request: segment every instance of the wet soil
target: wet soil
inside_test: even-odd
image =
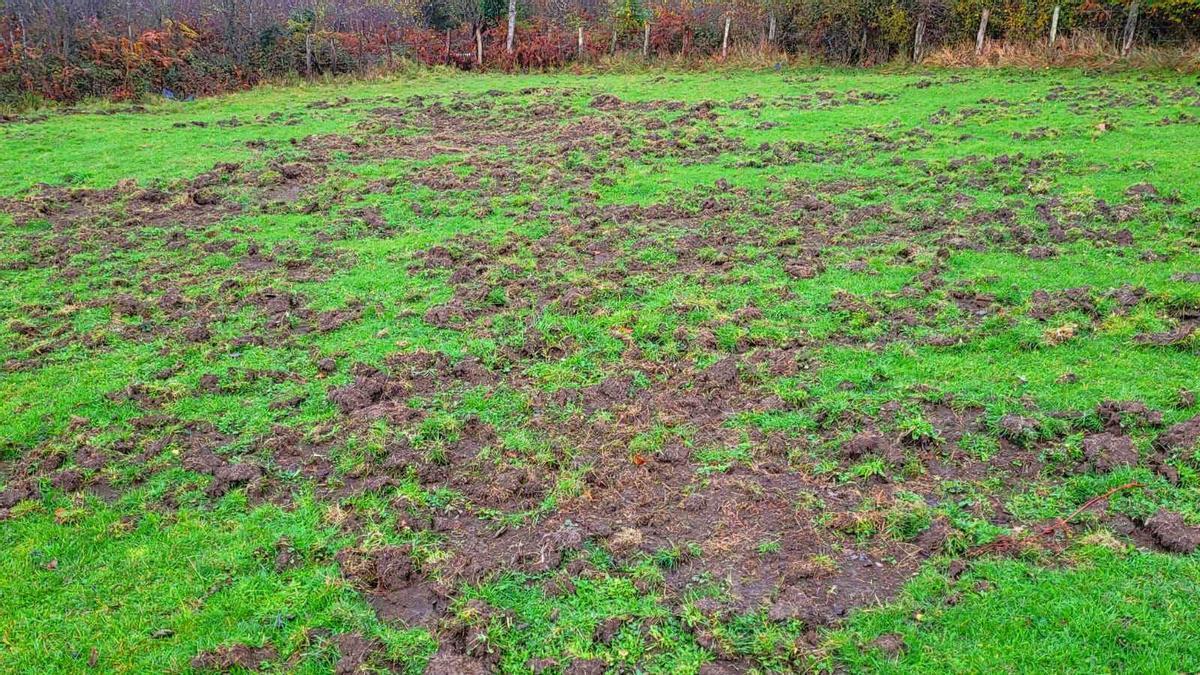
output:
[[[43,186],[22,199],[0,200],[19,229],[21,256],[4,259],[7,269],[41,269],[81,287],[48,304],[24,306],[11,323],[6,371],[32,372],[67,353],[104,354],[120,341],[160,345],[167,354],[289,349],[296,369],[189,373],[181,366],[112,387],[108,401],[138,410],[121,441],[109,443],[84,419],[68,427],[70,455],[16,447],[21,460],[4,464],[0,514],[40,494],[42,479],[63,492],[113,491],[101,474],[104,467],[179,466],[202,478],[207,499],[244,489],[252,501],[286,504],[301,481],[348,514],[342,528],[361,535],[350,498],[412,482],[430,494],[450,495],[435,507],[397,498],[398,530],[439,541],[439,556],[423,563],[412,549],[363,539],[333,556],[338,570],[388,623],[434,630],[442,644],[426,672],[493,672],[498,656],[473,647],[472,629],[452,621],[460,588],[508,572],[579,575],[589,546],[603,548],[619,565],[670,552],[674,562],[655,591],[677,611],[698,579],[721,579],[725,592],[703,608],[714,617],[762,610],[770,620],[820,628],[895,595],[927,559],[962,549],[946,519],[918,517],[947,499],[946,484],[993,486],[970,515],[1006,529],[1014,524],[1003,504],[1038,481],[1059,481],[1069,472],[1105,474],[1141,466],[1174,479],[1200,435],[1200,416],[1166,427],[1162,412],[1137,401],[1105,401],[1092,411],[1044,411],[1033,406],[992,419],[976,404],[922,392],[876,409],[816,405],[777,386],[780,381],[810,382],[824,346],[957,348],[1002,321],[1031,321],[1052,345],[1158,301],[1132,284],[1001,293],[949,274],[947,259],[962,251],[1006,251],[1034,261],[1051,261],[1073,242],[1120,249],[1139,246],[1128,223],[1149,208],[1174,208],[1154,185],[1132,184],[1120,203],[1071,201],[1041,184],[1064,160],[1023,154],[957,158],[900,178],[819,182],[788,179],[752,193],[721,179],[680,192],[666,203],[619,204],[601,194],[632,163],[714,164],[729,170],[848,162],[927,147],[931,134],[920,126],[845,130],[825,143],[749,143],[733,112],[881,104],[889,95],[854,91],[727,103],[631,102],[603,93],[578,106],[562,90],[546,89],[525,102],[486,94],[381,99],[351,134],[309,136],[264,169],[222,163],[194,179],[149,187],[127,182],[103,191]],[[348,243],[412,233],[408,219],[371,202],[376,195],[391,195],[415,218],[502,216],[535,228],[454,234],[386,261],[448,293],[407,303],[397,319],[489,346],[485,357],[396,346],[386,358],[318,353],[313,339],[359,329],[395,310],[364,296],[330,308],[310,290],[361,261]],[[270,431],[246,437],[170,415],[185,376],[193,394],[233,396],[259,385],[269,388]],[[660,311],[668,322],[614,328],[603,353],[570,327],[572,318],[608,316],[621,301],[667,285],[698,290]],[[881,259],[905,271],[900,290],[832,290],[818,302],[800,297],[801,284],[829,272],[875,278]],[[1200,545],[1198,529],[1166,509],[1125,533],[1159,549],[1188,554]],[[1200,318],[1193,308],[1163,307],[1170,329],[1130,337],[1131,349],[1189,349]],[[311,216],[312,243],[261,243],[240,217]],[[259,668],[276,660],[274,650],[237,645],[203,653],[191,663],[197,669]],[[389,665],[378,642],[351,633],[337,637],[339,673]],[[521,401],[511,420],[464,413],[442,430],[445,409],[466,399]],[[385,441],[347,472],[336,460],[342,447],[386,428]],[[385,162],[404,167],[392,176],[354,184],[339,172]],[[780,311],[814,312],[835,317],[826,333],[780,318]],[[562,383],[547,383],[544,368],[592,360],[599,365]],[[759,289],[736,304],[716,306],[705,294],[745,284]],[[927,191],[940,199],[906,205],[878,203],[877,194]],[[754,662],[742,654],[720,654],[709,672],[742,672]],[[1046,457],[1072,435],[1081,438],[1077,455],[1057,467]],[[297,411],[320,403],[330,411],[320,426],[293,422]],[[805,417],[804,434],[745,421]],[[529,666],[601,673],[603,663],[577,661]],[[905,651],[903,639],[891,634],[874,645],[891,658]],[[985,189],[1005,196],[1001,205],[981,209],[971,195]],[[89,281],[95,258],[124,273]],[[281,571],[297,563],[285,542],[272,555]],[[994,453],[982,456],[966,443],[983,435],[994,441]],[[603,623],[595,638],[610,642],[621,625]],[[929,122],[952,125],[978,113],[959,112]],[[991,100],[979,108],[1011,110],[1018,105]],[[268,157],[281,150],[265,141],[255,146]],[[503,204],[533,194],[519,210]],[[847,392],[879,384],[845,382]],[[1045,128],[1016,141],[1049,137]],[[105,315],[103,325],[74,318]],[[904,426],[917,416],[930,428]]]

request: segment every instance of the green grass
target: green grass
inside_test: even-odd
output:
[[[1200,656],[1190,618],[1199,608],[1192,589],[1200,572],[1195,558],[1165,559],[1160,555],[1091,546],[1077,552],[1070,568],[1044,569],[1017,561],[983,561],[955,583],[933,571],[914,581],[905,597],[893,606],[864,612],[830,638],[834,658],[852,672],[971,672],[1000,670],[1008,672],[1094,672],[1098,671],[1171,672],[1194,670],[1200,663]],[[903,635],[906,650],[896,659],[871,646],[881,634]]]
[[[1200,453],[1187,447],[1166,456],[1179,480],[1157,476],[1151,462],[1159,426],[1129,426],[1140,464],[1104,474],[1077,471],[1085,435],[1100,430],[1095,405],[1106,400],[1142,401],[1172,425],[1200,414],[1182,392],[1200,390],[1200,340],[1145,346],[1135,336],[1168,330],[1200,309],[1200,286],[1179,276],[1200,271],[1200,125],[1158,123],[1196,110],[1195,82],[1177,74],[986,70],[885,72],[815,68],[758,72],[483,75],[429,71],[380,80],[268,87],[194,102],[153,102],[143,110],[105,104],[0,126],[0,487],[37,486],[0,520],[0,671],[74,672],[91,659],[103,671],[185,671],[197,653],[233,643],[276,648],[276,670],[332,671],[338,634],[359,633],[381,641],[371,666],[421,671],[458,622],[484,631],[487,650],[506,673],[594,658],[616,672],[691,672],[722,658],[762,671],[1184,671],[1200,669],[1194,621],[1200,558],[1135,549],[1104,516],[1144,519],[1164,507],[1200,523]],[[434,520],[473,516],[486,536],[563,526],[605,493],[588,479],[595,468],[674,461],[685,453],[687,470],[663,492],[681,500],[732,483],[738,505],[711,517],[747,516],[732,573],[708,568],[715,544],[682,536],[622,553],[590,539],[549,571],[519,566],[468,582],[453,567],[462,543]],[[834,627],[771,619],[767,599],[729,612],[701,611],[713,599],[736,604],[735,574],[801,563],[833,571],[864,550],[889,563],[935,521],[949,523],[951,537],[892,601],[856,610]],[[339,571],[338,551],[408,545],[422,577],[446,584],[455,601],[444,625],[408,626],[378,619],[365,589]],[[341,412],[329,392],[354,381],[354,363],[398,371],[397,356],[441,355],[431,377],[476,359],[492,378],[470,383],[449,377],[386,400],[390,412],[370,421]],[[1132,480],[1145,484],[1084,515],[1066,552],[980,558],[955,582],[942,572],[951,559],[1010,531],[1068,515],[1090,498]],[[211,423],[204,450],[265,468],[267,498],[240,484],[219,498],[204,494],[212,478],[182,468],[189,442]],[[776,499],[776,475],[803,481],[786,514],[821,540],[815,554],[745,505]],[[703,373],[732,355],[739,363],[718,420],[680,416],[673,405],[709,395]],[[328,477],[283,470],[270,442],[292,429],[334,467]],[[237,208],[209,218],[190,209],[191,180],[225,161],[242,167],[206,188]],[[903,458],[840,455],[852,435],[871,426],[902,445]],[[429,479],[475,424],[491,431],[474,463]],[[1092,304],[1034,318],[1035,292],[1086,288]],[[103,453],[107,466],[81,471],[88,488],[70,495],[49,485],[57,470],[78,468],[80,449]],[[494,504],[490,490],[516,474],[544,481],[540,493]],[[1039,427],[1015,450],[997,424],[1009,412],[1033,418]],[[314,173],[273,203],[261,199],[295,160]],[[57,188],[116,190],[90,214]],[[170,192],[169,213],[141,214],[136,188]],[[296,296],[283,317],[269,316],[259,296],[271,289]],[[395,451],[405,458],[381,488],[360,486]],[[882,634],[900,633],[907,648],[894,660],[869,646]],[[947,408],[982,420],[961,436],[937,416]],[[319,312],[360,312],[332,331],[315,329]],[[826,527],[836,514],[863,514],[849,535]],[[621,403],[588,400],[619,376]],[[457,300],[467,313],[455,323],[429,319]],[[1123,308],[1116,297],[1127,284],[1145,289],[1138,304]],[[793,360],[783,373],[755,357],[780,352]],[[1057,238],[1037,209],[1047,202],[1065,231]],[[987,296],[988,311],[976,316],[961,294]],[[276,547],[295,550],[297,564],[277,570]],[[601,92],[626,102],[616,111],[591,106]],[[426,265],[437,246],[456,256],[452,265]],[[1142,201],[1126,191],[1151,182],[1159,195]],[[164,299],[171,287],[186,299],[179,317]],[[1132,245],[1110,244],[1101,236],[1128,228]],[[596,628],[616,618],[620,631],[601,641]],[[142,303],[141,313],[120,314],[124,295]],[[466,263],[481,269],[466,282],[453,276]],[[1032,245],[1053,247],[1054,257],[1033,259]],[[255,269],[251,249],[279,264]],[[212,337],[184,338],[199,321]]]
[[[6,554],[2,567],[4,608],[0,615],[0,633],[5,639],[5,669],[69,673],[94,657],[97,667],[107,671],[172,671],[185,669],[198,651],[228,644],[274,645],[282,650],[298,652],[300,671],[323,672],[333,667],[337,650],[307,635],[314,628],[332,631],[361,630],[382,639],[393,653],[410,658],[419,672],[420,653],[427,658],[434,644],[428,632],[400,630],[381,624],[352,587],[340,578],[331,556],[347,538],[326,520],[325,507],[303,497],[293,508],[251,507],[234,494],[212,509],[183,508],[169,513],[142,510],[140,501],[167,487],[168,476],[142,493],[128,496],[118,505],[106,505],[93,498],[81,503],[55,497],[5,526],[1,535]],[[275,566],[276,544],[283,539],[301,562],[298,566],[279,572]]]

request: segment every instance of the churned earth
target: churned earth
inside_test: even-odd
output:
[[[0,669],[27,670],[485,673],[1097,670],[1180,671],[1200,669],[1200,404],[1200,81],[1180,74],[992,71],[782,71],[518,76],[420,73],[392,80],[271,88],[191,103],[111,105],[3,120],[0,137]]]

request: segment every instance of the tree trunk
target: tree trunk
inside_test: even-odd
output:
[[[583,60],[584,52],[584,35],[582,25],[577,30],[577,56],[578,60]]]
[[[644,27],[643,47],[642,52],[644,58],[648,57],[650,42],[650,36],[651,26],[649,22],[647,21]]]
[[[920,63],[923,55],[924,43],[924,36],[926,25],[926,19],[922,15],[918,20],[914,37],[913,60],[914,63]]]
[[[390,43],[386,27],[383,34],[384,49],[385,47],[388,66],[389,70],[394,70],[393,54]]]
[[[450,64],[451,56],[451,33],[450,29],[447,29],[446,34],[445,59],[446,66]]]
[[[1053,49],[1056,40],[1060,10],[1060,6],[1056,5],[1053,11],[1049,37],[1049,47]]]
[[[976,49],[975,52],[977,56],[982,54],[986,36],[987,27],[990,15],[990,9],[988,8],[983,9],[977,35]]]
[[[334,39],[331,37],[329,40],[329,44],[331,52],[331,61],[330,72],[335,75],[337,71],[337,51]]]
[[[775,15],[772,11],[768,16],[768,35],[767,39],[769,43],[774,43],[776,31],[776,20]]]
[[[506,49],[507,53],[512,54],[514,49],[515,24],[517,11],[516,0],[509,0],[508,5],[508,19],[507,28]]]
[[[1139,0],[1134,0],[1130,7],[1128,16],[1124,31],[1121,52],[1122,56],[1128,56],[1132,50],[1136,32],[1139,4]]]
[[[618,33],[615,27],[612,32],[610,48],[610,55],[615,56],[617,44]]]
[[[477,59],[477,65],[482,67],[483,63],[483,48],[481,26],[477,26],[475,32]]]
[[[722,45],[722,57],[723,61],[727,57],[728,51],[728,44],[731,20],[730,16],[726,16],[725,20]]]

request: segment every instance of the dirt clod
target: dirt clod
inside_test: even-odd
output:
[[[1146,521],[1146,526],[1155,542],[1167,550],[1176,553],[1189,554],[1200,548],[1200,526],[1187,525],[1181,514],[1165,510],[1159,510],[1156,514]]]
[[[196,656],[191,660],[191,667],[200,670],[227,672],[239,669],[252,670],[259,670],[265,665],[276,660],[277,656],[276,650],[270,645],[262,647],[253,647],[246,645],[235,645],[231,646],[223,646]]]

